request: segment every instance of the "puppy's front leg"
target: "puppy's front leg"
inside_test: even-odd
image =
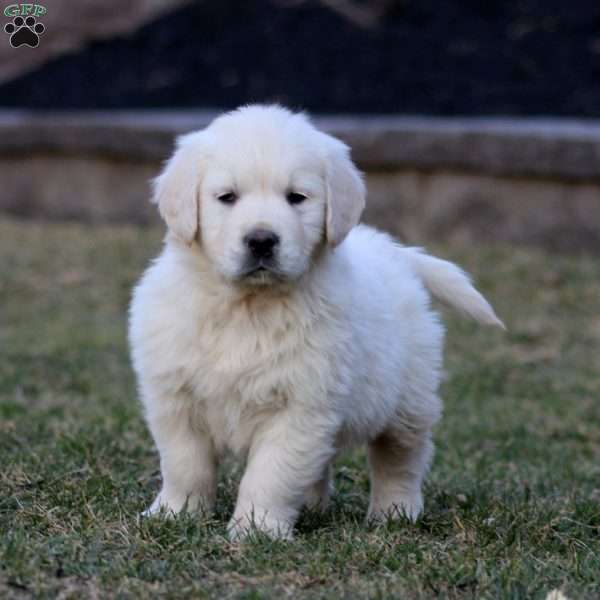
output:
[[[320,480],[326,466],[334,454],[334,434],[320,424],[294,421],[287,418],[277,421],[256,434],[249,454],[247,467],[241,483],[235,510],[228,527],[230,539],[239,539],[256,529],[276,538],[291,539],[293,527],[310,487]]]
[[[148,416],[148,423],[160,454],[161,471],[163,482],[161,490],[152,504],[142,515],[147,516],[154,515],[162,509],[171,514],[180,512],[184,509],[209,511],[213,507],[216,489],[216,467],[215,454],[212,442],[206,433],[192,429],[189,417],[186,412],[178,411],[158,415]]]

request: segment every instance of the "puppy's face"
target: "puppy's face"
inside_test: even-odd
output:
[[[296,279],[307,270],[313,254],[324,238],[326,211],[326,189],[319,162],[292,140],[287,144],[277,144],[280,140],[255,140],[254,147],[236,147],[236,140],[225,139],[207,163],[200,190],[200,238],[204,250],[217,270],[229,280],[260,284],[271,283],[278,280]]]
[[[196,238],[216,271],[229,281],[245,285],[266,285],[295,280],[307,271],[321,246],[338,244],[358,221],[364,205],[364,187],[359,174],[349,159],[347,148],[339,141],[318,131],[303,117],[280,108],[255,106],[241,109],[217,119],[206,130],[185,136],[179,140],[179,148],[156,183],[156,198],[163,216],[174,233],[189,243]]]

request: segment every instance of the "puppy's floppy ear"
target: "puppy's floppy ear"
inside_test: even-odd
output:
[[[348,146],[334,138],[328,136],[330,149],[326,162],[327,207],[326,228],[327,242],[334,247],[341,243],[353,227],[358,224],[365,205],[366,190],[362,175],[351,160]]]
[[[153,192],[152,202],[158,204],[159,211],[171,231],[188,244],[192,243],[197,233],[199,225],[199,198],[200,172],[202,159],[199,150],[203,132],[197,132],[179,137],[176,143],[176,150],[172,157],[168,160],[162,172],[153,182]]]

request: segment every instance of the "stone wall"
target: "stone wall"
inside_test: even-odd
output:
[[[558,250],[600,249],[600,124],[563,121],[448,120],[374,117],[316,119],[320,126],[351,144],[354,158],[367,175],[369,198],[365,219],[401,236],[408,243],[427,243],[433,240],[498,240],[534,244]],[[169,113],[159,112],[51,115],[8,112],[0,114],[0,212],[28,218],[73,219],[94,223],[108,222],[157,223],[155,208],[148,201],[150,179],[159,171],[161,162],[170,155],[175,135],[204,126],[213,115],[205,113]]]

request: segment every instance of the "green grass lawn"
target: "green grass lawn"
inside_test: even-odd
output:
[[[482,328],[445,312],[448,329],[444,419],[436,431],[437,455],[426,485],[426,512],[416,525],[401,522],[375,528],[363,524],[368,498],[368,480],[362,451],[345,457],[337,464],[335,500],[326,515],[303,514],[294,542],[275,542],[260,538],[240,545],[227,542],[224,526],[232,510],[241,467],[232,461],[221,469],[217,515],[210,519],[191,514],[168,522],[138,518],[159,487],[158,459],[142,420],[126,345],[126,312],[132,284],[160,246],[161,232],[119,227],[91,228],[75,225],[28,224],[3,219],[0,232],[0,597],[71,598],[93,597],[248,598],[543,598],[556,587],[573,599],[600,597],[600,262],[597,257],[568,257],[509,247],[439,247],[431,249],[466,266],[506,322],[508,333]]]

